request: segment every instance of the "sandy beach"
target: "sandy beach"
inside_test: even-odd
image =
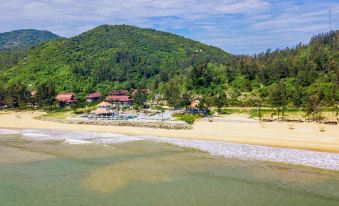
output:
[[[214,118],[213,122],[203,119],[195,123],[193,130],[173,130],[129,127],[101,126],[91,125],[85,125],[65,124],[47,121],[37,120],[33,118],[43,114],[42,112],[28,112],[0,112],[0,128],[50,129],[59,130],[84,131],[114,133],[137,136],[142,136],[147,135],[163,137],[202,140],[210,140],[237,143],[249,144],[276,147],[291,148],[318,151],[322,151],[339,153],[339,131],[338,126],[332,125],[322,125],[315,123],[294,123],[294,129],[289,128],[290,123],[283,123],[273,122],[262,125],[257,122],[242,116],[235,115],[231,115],[221,118]],[[324,132],[320,132],[320,126],[326,127]]]

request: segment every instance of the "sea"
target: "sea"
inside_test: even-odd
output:
[[[2,128],[0,132],[0,206],[9,206],[143,206],[243,206],[247,205],[256,206],[324,206],[339,205],[339,154],[292,149],[268,147],[212,141],[177,139],[173,138],[146,136],[130,136],[119,134],[87,132],[31,129],[8,129]]]

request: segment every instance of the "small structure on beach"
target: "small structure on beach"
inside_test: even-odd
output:
[[[94,114],[96,116],[104,116],[102,117],[113,116],[114,114],[115,113],[111,110],[102,108],[98,108],[90,113]]]
[[[64,93],[60,93],[56,96],[55,100],[59,103],[59,107],[61,107],[68,106],[77,102],[77,98],[76,100],[75,95],[73,92],[62,92]]]
[[[86,100],[87,102],[91,102],[99,100],[101,97],[102,96],[101,93],[97,92],[93,92],[95,93],[91,93],[86,96]]]
[[[113,96],[111,95],[106,97],[106,101],[110,102],[114,105],[112,106],[130,106],[132,101],[132,99],[128,96]]]
[[[114,106],[110,103],[106,101],[103,101],[97,105],[97,108],[106,109],[108,109]]]
[[[200,106],[200,100],[196,100],[192,101],[190,105],[187,106],[186,111],[188,113],[196,114],[200,113],[201,114],[205,114],[206,112],[206,110],[205,109],[201,109]]]
[[[111,93],[112,96],[126,96],[128,94],[128,90],[113,90]]]

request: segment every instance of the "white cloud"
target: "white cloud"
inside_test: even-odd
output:
[[[75,35],[101,24],[130,24],[143,27],[149,27],[181,34],[222,48],[235,53],[251,53],[264,50],[268,47],[280,47],[291,46],[296,43],[307,40],[311,35],[320,32],[326,31],[328,7],[333,9],[333,25],[339,25],[339,3],[334,0],[286,0],[282,1],[262,0],[94,0],[0,0],[0,32],[23,28],[45,29],[67,37]]]

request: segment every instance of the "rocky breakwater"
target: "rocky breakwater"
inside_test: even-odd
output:
[[[128,120],[98,120],[84,119],[76,118],[62,119],[58,119],[47,117],[41,116],[35,118],[39,120],[50,121],[67,124],[75,124],[90,125],[111,126],[118,126],[133,127],[152,128],[163,129],[184,130],[188,130],[192,129],[192,125],[189,124],[185,122],[177,121],[150,121]]]

